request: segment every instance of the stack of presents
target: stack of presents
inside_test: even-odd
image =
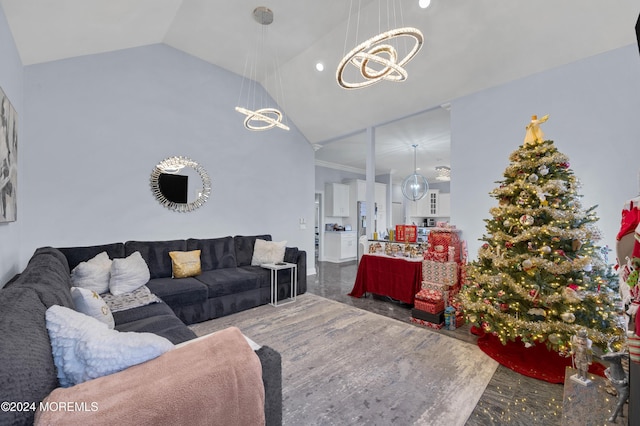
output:
[[[416,294],[412,311],[411,321],[424,326],[437,329],[444,327],[454,329],[464,324],[464,318],[461,306],[456,299],[464,281],[465,270],[464,266],[467,260],[466,245],[460,239],[455,227],[442,225],[431,230],[428,236],[428,248],[424,253],[421,290]]]

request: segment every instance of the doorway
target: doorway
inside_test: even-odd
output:
[[[323,240],[324,232],[321,231],[324,230],[323,215],[322,216],[323,208],[323,203],[324,193],[321,191],[315,193],[315,212],[314,216],[315,236],[315,247],[314,254],[316,262],[323,261]]]

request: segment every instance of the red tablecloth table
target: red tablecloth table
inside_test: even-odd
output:
[[[410,260],[383,255],[365,254],[360,261],[354,286],[349,295],[355,297],[361,297],[367,292],[390,297],[408,304],[413,304],[415,294],[421,289],[422,275],[422,264],[421,259]]]

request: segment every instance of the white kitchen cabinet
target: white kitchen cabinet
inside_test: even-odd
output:
[[[326,232],[324,240],[325,246],[324,260],[330,262],[337,263],[355,260],[357,256],[357,237],[356,232]]]
[[[439,190],[428,190],[427,194],[424,198],[425,202],[423,205],[424,211],[426,217],[435,217],[439,216]]]
[[[427,194],[422,199],[415,202],[411,202],[412,204],[410,212],[410,216],[419,217],[438,217],[438,206],[439,190],[428,190]]]
[[[327,183],[325,186],[325,216],[334,217],[348,217],[350,212],[349,199],[350,201],[349,192],[349,186],[344,184],[336,183]]]

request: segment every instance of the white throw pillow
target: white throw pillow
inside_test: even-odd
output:
[[[150,272],[148,267],[140,252],[136,251],[126,258],[120,259],[113,259],[110,272],[111,274],[109,285],[110,294],[119,295],[133,291],[146,284],[150,279]]]
[[[68,387],[89,380],[117,372],[157,357],[173,348],[173,344],[165,338],[151,333],[121,332],[108,329],[105,324],[93,318],[68,308],[53,304],[46,312],[46,324],[51,343],[53,356],[58,378],[62,387]]]
[[[83,288],[95,291],[99,294],[106,293],[109,289],[110,270],[112,262],[106,252],[102,252],[97,255],[88,261],[79,263],[71,272],[71,280],[74,286]]]
[[[71,287],[71,294],[76,310],[77,311],[97,319],[103,323],[107,324],[108,328],[113,329],[115,325],[114,319],[111,310],[99,294],[95,291],[78,287]]]
[[[285,250],[287,241],[275,242],[256,239],[255,242],[251,265],[255,266],[267,263],[271,263],[282,262],[284,259]]]

